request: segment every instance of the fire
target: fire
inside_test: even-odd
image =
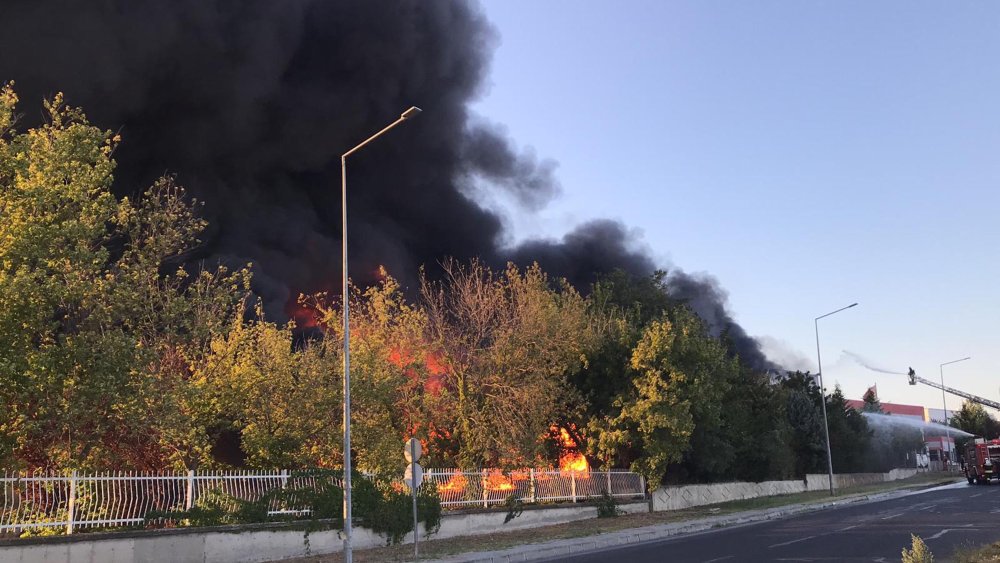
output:
[[[498,491],[502,492],[514,490],[514,486],[511,478],[503,475],[503,474],[498,468],[489,472],[484,480],[484,488],[489,491]]]
[[[437,485],[439,493],[454,491],[464,491],[468,482],[463,473],[456,473],[445,483]]]
[[[288,311],[289,317],[295,321],[297,327],[302,328],[316,328],[319,324],[319,312],[308,306],[302,303],[298,303]]]
[[[583,454],[578,451],[578,446],[576,442],[572,437],[567,429],[563,427],[558,427],[559,437],[563,450],[559,458],[559,465],[560,473],[564,475],[574,473],[583,478],[589,477],[589,464]],[[553,431],[557,428],[553,426]]]
[[[421,360],[416,353],[401,347],[396,347],[390,351],[387,358],[390,363],[402,370],[405,375],[412,380],[416,380],[419,373],[417,369],[422,362],[427,377],[423,382],[424,392],[435,396],[440,393],[444,385],[444,379],[448,372],[446,362],[439,353],[434,351],[427,351]]]

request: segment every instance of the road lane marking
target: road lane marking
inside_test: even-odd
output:
[[[709,560],[708,560],[702,563],[712,563],[720,561],[722,561],[735,558],[735,556],[726,556],[724,557],[717,558]]]
[[[814,535],[790,541],[776,544],[768,546],[769,549],[793,544],[811,539],[818,537]]]
[[[975,498],[981,496],[986,493],[980,493],[972,495],[971,494],[970,498]]]
[[[943,529],[937,533],[933,535],[926,538],[926,540],[930,540],[937,539],[941,537],[947,533],[951,531],[976,531],[967,529],[973,526],[973,524],[969,524],[956,528],[949,528]]]
[[[882,520],[886,520],[898,517],[903,515],[903,513],[899,513],[892,515],[881,518]]]
[[[853,529],[858,527],[858,525],[853,525],[835,531],[837,532],[841,532]]]

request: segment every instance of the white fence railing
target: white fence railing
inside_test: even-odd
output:
[[[122,472],[86,474],[74,472],[68,475],[42,474],[4,474],[0,481],[0,534],[20,533],[40,528],[64,529],[70,535],[76,528],[113,527],[142,524],[151,512],[182,512],[191,508],[208,495],[220,493],[227,499],[257,501],[270,491],[290,487],[315,489],[317,479],[328,479],[333,486],[342,486],[339,479],[287,472],[234,471],[206,474],[188,473],[148,473]],[[309,514],[309,508],[274,504],[268,507],[268,515],[288,514],[295,515]]]
[[[511,495],[525,503],[556,501],[573,501],[601,496],[606,492],[616,498],[643,498],[645,494],[645,481],[639,474],[623,471],[599,472],[595,471],[515,470],[505,474],[496,468],[477,471],[463,471],[455,469],[430,469],[425,474],[426,478],[436,484],[443,508],[487,506],[504,503]]]
[[[0,479],[0,536],[27,532],[44,528],[71,533],[80,528],[109,528],[143,524],[151,512],[182,512],[196,506],[210,495],[222,493],[222,499],[257,501],[275,489],[314,490],[320,485],[341,487],[340,479],[303,473],[247,471],[200,473],[191,471],[184,473],[146,473],[124,472],[87,474],[74,472],[68,475],[3,473]],[[617,498],[645,497],[645,483],[640,475],[622,471],[600,472],[568,472],[537,470],[502,472],[496,469],[477,471],[430,469],[425,474],[425,479],[436,485],[444,508],[486,507],[504,503],[512,495],[526,503],[557,501],[576,501],[599,496],[606,492]],[[287,499],[281,504],[273,500],[268,507],[268,515],[309,515],[309,507],[292,504]]]

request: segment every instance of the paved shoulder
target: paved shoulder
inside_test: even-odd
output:
[[[697,561],[782,560],[789,552],[794,559],[800,546],[845,541],[835,535],[857,530],[867,532],[866,515],[896,511],[901,515],[884,514],[886,524],[898,519],[899,535],[909,543],[909,533],[901,529],[912,524],[906,519],[899,520],[909,509],[904,508],[921,504],[923,499],[944,498],[923,509],[928,514],[937,514],[934,509],[958,502],[946,499],[982,492],[986,489],[970,492],[966,486],[949,486],[919,491],[900,491],[819,504],[799,505],[708,518],[687,522],[652,526],[593,536],[526,545],[498,551],[465,554],[438,561],[442,563],[505,562],[514,561],[610,561],[626,558],[631,563],[646,561]],[[845,553],[825,555],[836,560],[844,560]],[[1000,504],[1000,488],[996,488],[996,500]],[[897,559],[901,548],[893,548]],[[928,522],[923,528],[937,526]],[[926,535],[932,536],[946,527]],[[937,540],[951,533],[944,532]]]

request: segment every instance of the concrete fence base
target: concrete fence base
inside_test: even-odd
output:
[[[674,510],[697,506],[769,496],[827,490],[829,486],[829,477],[825,474],[808,474],[803,480],[787,481],[768,481],[757,483],[737,482],[667,487],[662,487],[652,493],[652,507],[654,511]],[[891,481],[912,477],[918,473],[918,469],[894,469],[887,473],[834,474],[834,488],[843,488]]]
[[[0,541],[0,560],[4,563],[174,563],[253,563],[341,552],[343,547],[339,530],[304,531],[301,526],[282,524],[261,524],[203,529],[175,529],[32,538]],[[526,507],[521,515],[508,523],[503,523],[506,511],[475,511],[443,514],[440,529],[431,539],[487,534],[576,521],[597,517],[597,507],[585,505],[553,507]],[[352,542],[355,549],[364,549],[386,545],[386,539],[366,529],[355,527]],[[648,503],[642,502],[618,505],[625,513],[648,512]],[[412,532],[404,541],[412,543]]]

